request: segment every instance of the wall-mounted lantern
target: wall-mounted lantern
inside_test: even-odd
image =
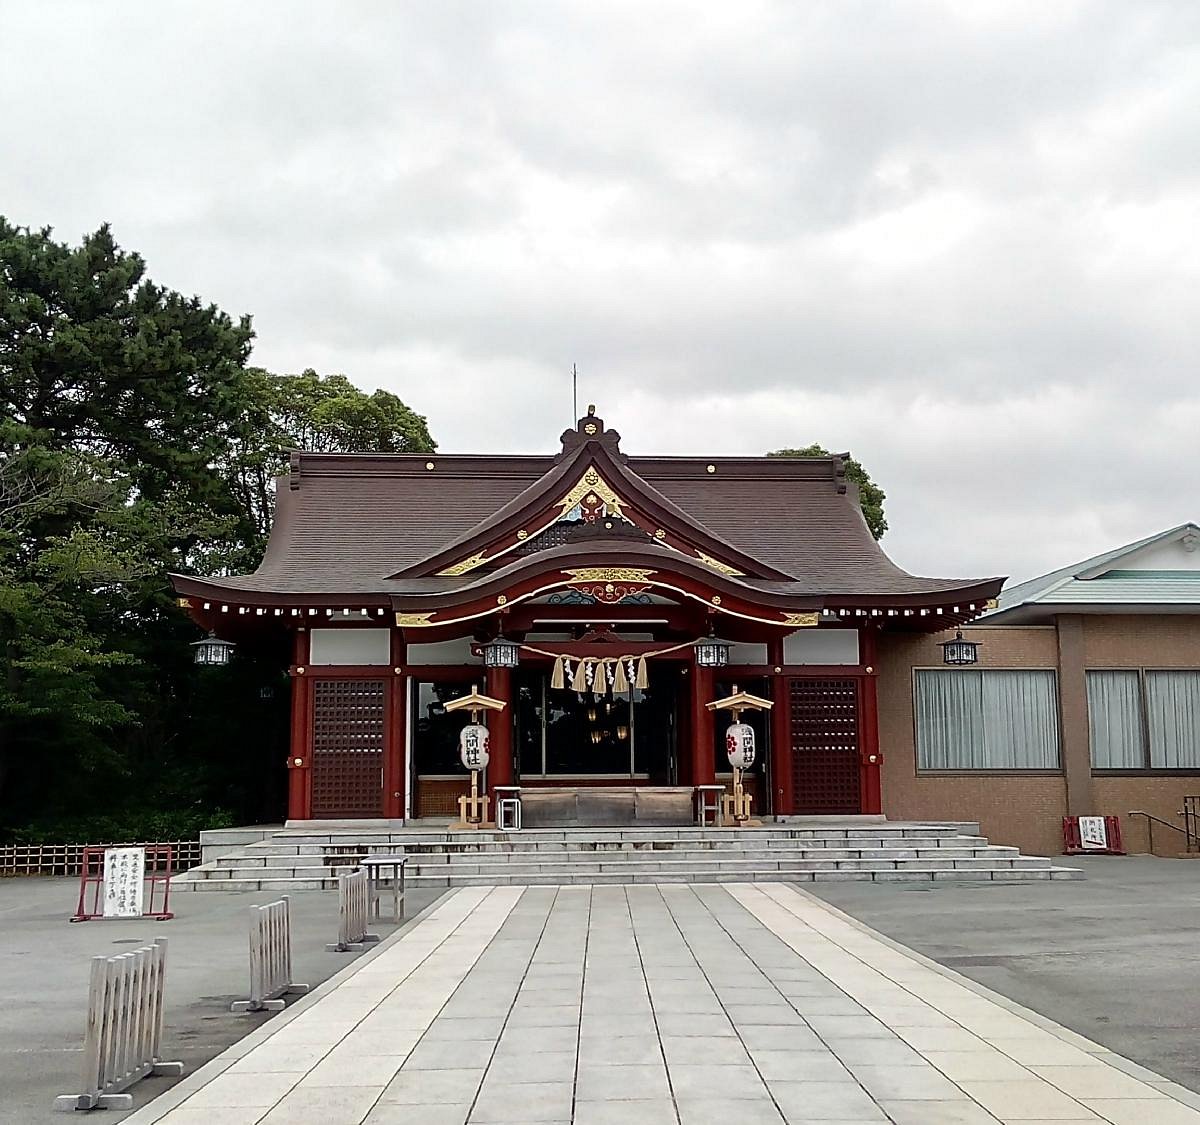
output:
[[[516,668],[519,664],[519,645],[501,635],[483,646],[484,666],[491,668]]]
[[[196,665],[207,666],[218,666],[227,665],[236,646],[233,642],[220,639],[210,632],[208,637],[200,641],[192,643],[193,653],[193,661]]]
[[[696,661],[699,666],[709,668],[725,667],[728,663],[730,646],[727,642],[720,640],[710,633],[708,637],[698,640],[694,646]]]
[[[954,640],[939,642],[943,650],[943,662],[947,665],[959,666],[972,665],[978,662],[978,650],[981,643],[963,639],[962,629],[957,629]]]

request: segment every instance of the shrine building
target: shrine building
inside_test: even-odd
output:
[[[722,717],[706,706],[737,687],[775,705],[743,717],[756,728],[758,756],[746,778],[756,816],[879,814],[890,808],[881,762],[878,681],[894,650],[906,654],[915,638],[954,630],[994,607],[1003,579],[915,578],[894,564],[870,534],[841,456],[806,458],[640,456],[622,451],[619,435],[589,408],[552,456],[294,453],[278,488],[276,518],[263,562],[254,574],[224,578],[172,577],[181,600],[200,627],[232,642],[289,643],[293,691],[287,816],[293,821],[454,817],[467,775],[457,756],[462,717],[444,706],[475,688],[507,706],[488,715],[491,754],[485,785],[543,789],[690,789],[729,781]],[[912,659],[904,655],[895,675],[909,679]],[[926,812],[954,818],[951,805]]]

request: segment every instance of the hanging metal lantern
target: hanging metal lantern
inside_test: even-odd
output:
[[[958,666],[967,665],[972,665],[978,662],[978,650],[980,646],[980,642],[965,640],[960,629],[956,631],[955,640],[940,642],[940,646],[943,650],[943,660],[945,664]]]
[[[200,641],[192,643],[194,664],[205,666],[219,666],[228,664],[236,644],[218,638],[211,632],[208,637]]]
[[[486,726],[472,722],[463,727],[459,737],[460,760],[465,768],[473,771],[485,769],[489,762],[489,733]]]
[[[516,668],[519,664],[519,646],[501,635],[482,647],[485,666],[497,668]]]
[[[736,769],[750,769],[756,760],[756,741],[754,729],[748,723],[734,722],[726,730],[726,753],[731,766]]]
[[[718,639],[711,633],[707,638],[703,638],[695,643],[694,647],[697,664],[702,667],[713,668],[726,666],[728,662],[730,645],[726,642]]]

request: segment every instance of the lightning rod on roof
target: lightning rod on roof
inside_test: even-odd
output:
[[[573,426],[577,422],[578,418],[577,393],[577,367],[573,362],[572,371],[572,416],[571,421]]]

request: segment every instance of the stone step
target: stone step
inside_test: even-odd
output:
[[[770,881],[777,882],[876,881],[941,881],[1016,882],[1042,880],[1081,879],[1083,870],[1066,867],[1049,866],[1030,870],[1014,868],[985,871],[980,870],[912,868],[896,871],[800,871],[714,872],[692,871],[631,871],[591,874],[571,870],[565,873],[545,873],[520,877],[508,875],[412,878],[409,886],[435,888],[472,885],[567,885],[644,883],[655,882],[689,883]],[[181,878],[172,882],[178,891],[260,891],[283,894],[292,891],[336,888],[336,879],[277,878],[191,881]]]
[[[476,885],[571,885],[583,883],[706,882],[748,881],[811,882],[841,881],[876,882],[907,881],[917,882],[948,881],[1042,881],[1052,879],[1076,879],[1084,877],[1081,869],[1048,866],[1044,868],[979,870],[911,868],[899,871],[750,871],[637,871],[586,873],[578,872],[514,875],[418,877],[408,881],[410,886],[431,888]]]
[[[838,849],[777,847],[705,848],[681,842],[677,847],[648,848],[574,849],[551,851],[508,850],[484,848],[455,851],[406,851],[411,863],[473,863],[483,860],[499,862],[592,862],[599,858],[610,859],[648,857],[747,858],[767,861],[783,858],[832,860],[949,859],[997,858],[1019,855],[1018,849],[983,844],[967,847]],[[247,853],[219,857],[213,862],[219,867],[238,868],[312,865],[320,861],[328,865],[356,866],[362,855],[370,853],[314,855],[305,854]]]
[[[1007,866],[1024,863],[1034,866],[1043,866],[1051,862],[1047,857],[1008,855],[953,858],[937,856],[866,859],[850,856],[839,858],[821,856],[803,857],[774,855],[760,856],[709,856],[702,853],[685,856],[663,853],[655,856],[607,857],[575,860],[566,863],[528,862],[505,858],[479,857],[475,860],[457,859],[452,863],[410,859],[406,869],[433,872],[445,870],[452,872],[475,870],[515,871],[544,869],[565,870],[640,868],[648,866],[669,867],[687,866],[699,869],[729,865],[825,870],[836,869],[886,870],[907,866],[914,866],[946,869],[961,866]]]
[[[801,829],[777,825],[765,824],[758,827],[737,828],[691,827],[667,828],[622,828],[523,829],[521,838],[553,842],[576,841],[660,840],[707,838],[762,838],[767,837],[820,840],[877,839],[899,840],[914,837],[953,837],[966,834],[959,827],[928,824],[894,827],[879,824],[861,827],[836,829]],[[464,840],[464,833],[459,831],[433,832],[400,831],[384,832],[360,831],[316,834],[282,831],[271,835],[269,842],[301,846],[338,844],[350,841],[363,846],[392,846],[406,843],[442,845]],[[488,829],[472,831],[469,838],[490,841],[502,841],[514,839],[511,834]]]
[[[216,866],[204,865],[187,872],[188,877],[218,881],[246,879],[295,878],[329,880],[335,885],[338,875],[350,873],[357,869],[356,865],[327,866],[323,865],[290,865],[266,868],[259,866]]]
[[[337,890],[337,879],[312,879],[281,877],[258,879],[189,879],[181,878],[172,880],[172,891],[196,892],[201,891],[228,892],[255,891],[264,891],[282,894],[303,890]]]
[[[990,847],[985,837],[957,837],[911,838],[900,841],[865,839],[855,840],[852,848],[847,840],[814,842],[809,840],[719,837],[710,839],[692,838],[677,840],[615,841],[577,841],[555,842],[526,840],[523,833],[495,840],[481,839],[474,834],[459,834],[456,839],[444,844],[362,845],[357,846],[256,844],[242,850],[246,857],[357,856],[382,852],[402,852],[408,855],[442,854],[527,853],[550,855],[687,850],[722,851],[762,850],[804,852],[924,851],[938,849],[980,849]]]
[[[789,870],[804,871],[891,871],[915,868],[925,870],[956,870],[1033,869],[1049,867],[1050,861],[1042,857],[1030,857],[1029,861],[1022,859],[974,860],[879,861],[748,861],[730,860],[717,863],[699,863],[692,861],[654,861],[619,863],[590,863],[563,865],[426,865],[406,870],[406,878],[426,877],[430,878],[509,874],[515,880],[538,873],[579,874],[628,871],[633,872],[656,871],[727,871],[760,872]]]
[[[584,829],[525,830],[519,833],[351,829],[316,832],[284,831],[241,847],[176,879],[179,889],[276,891],[335,888],[338,874],[354,869],[368,853],[401,852],[408,856],[407,878],[412,886],[609,883],[667,881],[692,882],[778,880],[885,881],[959,879],[988,881],[1078,877],[1082,872],[1057,866],[1046,857],[1022,856],[1017,848],[990,845],[973,823],[870,823],[858,825],[797,826],[774,824],[758,828]]]
[[[831,864],[846,862],[895,862],[931,861],[946,863],[957,861],[1017,859],[1020,854],[1015,848],[979,849],[932,849],[919,851],[889,850],[852,851],[832,850],[797,851],[767,850],[716,852],[699,850],[669,850],[599,853],[573,853],[557,856],[532,855],[528,853],[494,853],[484,852],[450,855],[434,853],[407,857],[409,866],[462,868],[482,864],[515,866],[580,865],[600,863],[677,862],[713,863],[728,862],[794,863],[819,862]]]
[[[622,872],[725,871],[746,873],[791,871],[847,871],[872,872],[914,869],[929,870],[991,870],[1048,868],[1051,860],[1044,857],[1004,857],[968,859],[827,860],[823,859],[698,857],[678,858],[669,856],[652,858],[603,859],[554,864],[548,863],[479,862],[473,863],[411,863],[405,871],[408,879],[461,879],[504,874],[517,881],[539,874],[570,876]],[[229,881],[288,878],[315,880],[331,879],[353,868],[328,868],[315,866],[253,867],[196,868],[188,877],[197,880]]]

